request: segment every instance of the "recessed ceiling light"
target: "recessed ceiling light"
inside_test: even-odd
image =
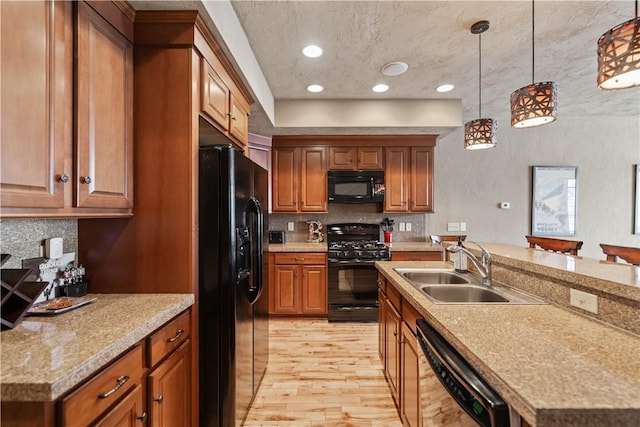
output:
[[[436,91],[442,93],[448,92],[454,89],[455,87],[454,85],[450,84],[445,84],[436,88]]]
[[[386,92],[389,88],[389,86],[385,84],[378,84],[374,86],[373,85],[372,91],[380,93],[382,92]]]
[[[315,92],[313,93],[321,92],[324,90],[323,86],[316,84],[312,84],[306,87],[309,92]]]
[[[397,76],[402,74],[408,70],[408,64],[401,62],[392,62],[387,64],[382,67],[381,71],[384,75],[391,76]]]
[[[315,58],[321,56],[323,53],[323,49],[318,46],[314,45],[310,45],[305,47],[302,51],[304,55],[311,58]]]

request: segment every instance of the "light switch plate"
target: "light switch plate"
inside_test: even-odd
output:
[[[294,222],[289,222],[288,221],[287,226],[288,231],[294,231],[295,227],[294,229],[295,225]]]
[[[399,231],[405,231],[405,224],[404,222],[400,222],[399,225]]]
[[[410,223],[406,223],[406,231],[408,232],[412,231],[412,224]]]
[[[451,223],[447,223],[447,231],[451,232],[452,231],[460,231],[460,223],[456,222],[449,222]]]
[[[598,314],[598,296],[585,292],[574,289],[570,289],[570,303],[572,306],[580,308],[591,313]]]
[[[458,231],[466,231],[467,227],[466,229],[466,224],[465,222],[461,222],[460,225],[460,230]]]

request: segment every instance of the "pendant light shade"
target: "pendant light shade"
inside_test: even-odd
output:
[[[465,149],[474,150],[492,148],[496,146],[497,123],[494,119],[480,118],[465,123],[465,128],[464,141]],[[471,33],[479,35],[479,116],[482,117],[481,107],[482,103],[481,80],[481,34],[489,29],[489,21],[480,21],[473,24],[471,28]]]
[[[623,23],[611,29],[602,35],[598,41],[598,69],[597,84],[600,89],[609,90],[628,88],[640,85],[640,17],[638,17],[638,0],[635,4],[635,19]]]
[[[555,121],[557,117],[557,85],[553,82],[540,82],[518,89],[511,94],[511,123],[513,128],[521,128],[532,127],[546,124]]]
[[[557,84],[553,82],[541,82],[535,83],[534,75],[535,69],[535,42],[534,38],[535,26],[535,14],[534,1],[532,0],[532,84],[521,88],[513,92],[510,99],[511,111],[511,125],[515,128],[525,128],[543,125],[555,121],[557,117]]]

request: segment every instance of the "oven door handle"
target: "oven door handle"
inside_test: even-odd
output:
[[[385,259],[377,260],[340,260],[332,258],[329,258],[328,261],[329,264],[334,264],[342,266],[348,266],[353,265],[351,266],[364,265],[372,265],[377,261],[382,261]]]

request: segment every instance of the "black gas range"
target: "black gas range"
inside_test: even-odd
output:
[[[377,284],[377,271],[374,265],[375,261],[390,260],[390,252],[387,246],[379,241],[380,233],[380,226],[376,224],[343,223],[327,225],[328,258],[328,321],[378,321]]]

